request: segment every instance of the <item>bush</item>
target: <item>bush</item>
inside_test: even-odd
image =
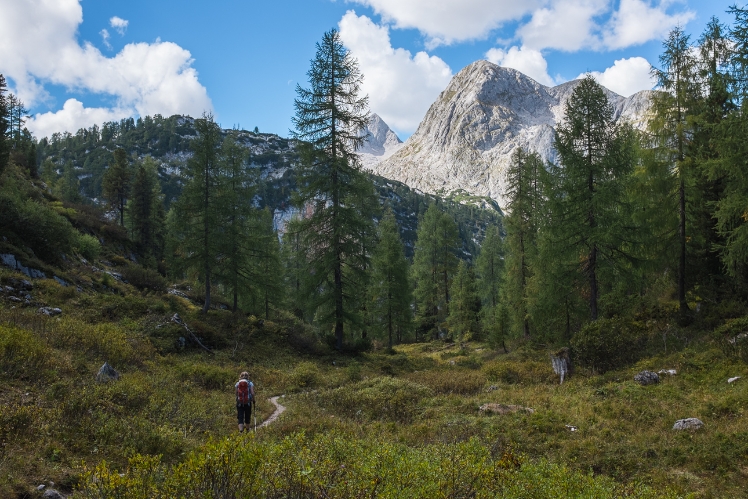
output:
[[[145,268],[139,265],[128,265],[121,270],[122,278],[139,289],[144,290],[148,289],[157,292],[162,293],[166,292],[167,284],[165,278],[156,271],[151,269]]]
[[[88,260],[92,261],[98,258],[101,250],[101,246],[97,238],[86,234],[81,234],[77,241],[77,250],[79,254]]]
[[[599,319],[584,326],[571,340],[572,357],[574,362],[590,368],[599,373],[619,368],[630,364],[638,360],[646,345],[647,336],[639,323],[620,317],[605,319]]]
[[[748,317],[740,317],[742,318],[731,319],[727,321],[721,326],[714,330],[713,336],[724,353],[729,357],[741,358],[744,362],[748,362]]]
[[[24,378],[39,377],[41,370],[47,367],[48,360],[51,355],[50,349],[35,336],[27,331],[0,325],[0,373],[15,378],[19,377]]]

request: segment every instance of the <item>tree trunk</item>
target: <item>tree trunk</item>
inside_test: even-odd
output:
[[[686,285],[685,281],[686,277],[686,211],[685,184],[682,171],[680,176],[679,197],[679,240],[680,246],[679,250],[678,281],[678,297],[681,312],[687,312],[689,309],[686,299]]]

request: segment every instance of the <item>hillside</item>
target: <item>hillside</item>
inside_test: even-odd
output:
[[[79,183],[78,188],[82,200],[98,201],[101,197],[103,176],[112,159],[112,152],[117,147],[123,147],[132,159],[142,159],[148,155],[158,161],[158,174],[167,209],[180,195],[183,183],[182,171],[191,157],[190,142],[196,135],[193,118],[177,115],[167,118],[158,115],[137,120],[129,119],[80,130],[75,134],[56,134],[49,138],[43,138],[37,146],[37,156],[44,180],[52,185],[64,178],[65,169],[72,169]],[[501,213],[496,203],[484,198],[459,196],[455,199],[426,194],[398,182],[374,175],[370,175],[379,194],[381,206],[390,206],[396,214],[408,256],[412,257],[418,219],[430,204],[438,203],[457,221],[465,255],[475,255],[487,226],[500,223]],[[261,208],[268,207],[272,210],[276,227],[282,231],[284,224],[298,211],[291,205],[291,196],[296,186],[294,166],[298,161],[294,142],[276,135],[243,130],[222,130],[223,136],[230,135],[251,153],[248,166],[257,182],[256,205]],[[392,148],[399,140],[381,119],[376,116],[371,125],[372,140],[361,150],[365,161],[370,161]]]

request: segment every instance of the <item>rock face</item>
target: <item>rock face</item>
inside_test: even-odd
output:
[[[634,380],[640,384],[640,385],[645,386],[659,383],[660,379],[658,374],[654,372],[645,370],[639,373],[634,376]]]
[[[391,157],[368,167],[376,174],[406,183],[409,187],[432,193],[448,193],[463,190],[473,195],[488,196],[498,201],[504,207],[505,171],[514,150],[519,147],[538,152],[547,160],[556,160],[553,147],[554,127],[563,119],[565,103],[581,80],[577,80],[554,87],[546,87],[516,70],[500,67],[487,61],[477,61],[460,71],[432,105],[416,131]],[[644,126],[652,92],[644,91],[627,98],[606,90],[617,120],[627,120],[640,129]]]
[[[673,427],[673,430],[697,430],[703,428],[704,424],[700,419],[696,418],[687,418],[676,421]]]
[[[358,153],[360,154],[362,163],[364,167],[373,171],[376,164],[390,157],[402,147],[403,143],[400,139],[377,114],[372,113],[369,125],[363,132],[368,138]]]

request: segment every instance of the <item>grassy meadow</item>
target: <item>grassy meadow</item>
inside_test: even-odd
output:
[[[580,368],[561,386],[552,370],[548,347],[526,343],[509,344],[509,354],[481,342],[451,343],[439,341],[401,345],[391,351],[377,346],[370,352],[340,354],[320,342],[311,328],[280,312],[270,322],[218,310],[204,316],[189,299],[153,291],[141,292],[81,263],[68,268],[63,280],[89,283],[78,290],[47,279],[34,280],[33,301],[62,309],[62,316],[48,317],[4,299],[0,305],[0,497],[39,497],[38,485],[54,482],[57,489],[77,497],[494,497],[498,492],[508,497],[740,497],[748,487],[748,425],[745,418],[748,382],[745,362],[725,355],[709,334],[694,334],[683,348],[659,352],[626,368],[598,375]],[[236,434],[233,385],[240,370],[249,369],[258,391],[258,423],[269,417],[274,408],[268,398],[279,395],[287,410],[275,423],[248,436]],[[189,343],[181,349],[178,339],[185,331],[169,319],[177,312],[214,353],[209,353]],[[661,384],[642,387],[632,377],[643,370],[676,369],[676,376],[662,376]],[[96,383],[95,374],[106,360],[123,375],[118,382]],[[696,416],[706,423],[700,431],[672,431],[675,420]],[[479,410],[485,403],[533,409],[502,414]],[[9,286],[20,275],[0,269],[0,284]],[[728,377],[746,376],[730,385]]]

